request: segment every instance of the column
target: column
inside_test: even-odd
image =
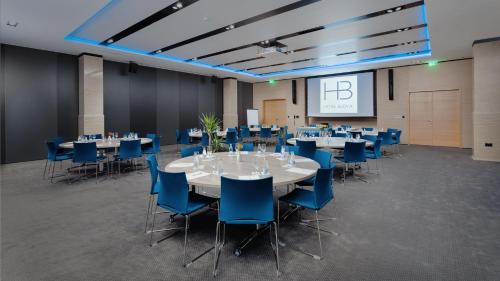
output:
[[[238,126],[238,122],[237,93],[237,80],[234,78],[226,78],[223,82],[223,127],[225,128]]]
[[[79,135],[86,134],[95,134],[99,133],[104,135],[104,124],[103,101],[103,57],[89,54],[83,54],[79,56],[79,105],[78,128]]]

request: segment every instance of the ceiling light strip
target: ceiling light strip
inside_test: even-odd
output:
[[[417,1],[411,3],[396,7],[391,8],[360,16],[332,23],[327,25],[321,26],[316,27],[305,30],[284,35],[269,39],[261,40],[257,42],[217,52],[197,57],[197,59],[201,59],[231,52],[243,49],[254,46],[260,46],[261,42],[265,41],[269,41],[271,42],[286,39],[318,31],[335,27],[346,24],[351,23],[362,20],[384,15],[389,13],[388,10],[396,10],[396,8],[401,7],[397,12],[416,7],[424,5],[424,1]],[[192,61],[190,59],[185,61]]]
[[[200,0],[182,0],[174,3],[155,13],[140,21],[120,32],[108,38],[99,44],[106,46],[114,43],[120,40],[161,20],[177,12],[182,9],[187,7],[199,1]]]
[[[250,24],[284,13],[315,3],[321,0],[301,0],[290,4],[261,14],[226,26],[211,31],[194,37],[153,51],[149,54],[157,54],[173,49],[210,37]]]

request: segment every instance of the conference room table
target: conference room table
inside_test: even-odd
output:
[[[190,138],[202,138],[202,131],[200,130],[196,131],[192,131],[188,133]],[[217,134],[220,138],[221,137],[225,138],[226,136],[226,131],[218,131]]]
[[[249,130],[251,132],[256,133],[261,131],[261,128],[259,127],[250,127]],[[274,133],[279,131],[281,129],[278,127],[272,127],[271,129],[271,133],[272,132]]]
[[[281,156],[281,154],[268,152],[262,153],[241,151],[239,158],[234,151],[233,153],[225,152],[215,153],[210,157],[196,156],[200,159],[198,168],[195,168],[195,156],[186,157],[171,162],[165,166],[164,171],[171,172],[185,172],[189,185],[193,185],[199,187],[209,187],[219,192],[219,194],[211,194],[219,197],[221,184],[221,176],[242,180],[250,180],[273,176],[273,186],[283,186],[296,183],[309,178],[315,175],[317,170],[321,166],[317,162],[311,159],[299,156],[295,156],[295,165],[290,166],[286,158]],[[265,227],[257,227],[256,231],[253,232],[242,241],[238,245],[234,252],[236,256],[240,255],[242,250],[252,241],[266,229]],[[266,159],[268,162],[269,170],[268,174],[257,173],[256,166],[263,168]]]
[[[306,138],[301,138],[298,140],[305,141],[315,141],[316,143],[316,147],[321,148],[340,149],[344,149],[345,147],[345,143],[348,142],[365,142],[367,147],[369,147],[373,146],[373,142],[371,141],[366,140],[362,139],[353,139],[338,137],[308,137]],[[287,140],[287,143],[291,145],[296,145],[296,140],[299,138],[291,138]]]

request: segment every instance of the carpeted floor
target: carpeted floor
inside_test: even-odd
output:
[[[281,278],[277,279],[268,235],[263,235],[239,257],[233,256],[232,251],[237,242],[254,228],[245,226],[227,227],[228,243],[222,252],[217,280],[440,280],[500,280],[500,163],[471,161],[471,150],[414,146],[401,146],[402,157],[382,159],[382,175],[367,174],[368,184],[350,177],[344,185],[336,178],[335,185],[336,203],[329,205],[320,213],[325,216],[336,216],[338,221],[323,223],[323,227],[341,233],[338,237],[323,234],[324,260],[318,261],[285,247],[280,249]],[[52,184],[42,178],[44,160],[1,166],[1,280],[212,280],[213,254],[204,256],[189,268],[182,267],[183,234],[178,234],[154,247],[148,246],[149,236],[143,233],[150,177],[147,171],[126,173],[117,179],[84,180],[73,184],[62,182]],[[214,244],[216,213],[208,212],[192,218],[189,239],[189,252],[192,257]],[[287,225],[281,227],[279,236],[296,247],[317,251],[316,233],[309,229],[294,225],[298,217],[293,215]],[[176,157],[175,147],[164,147],[160,157],[161,167]],[[168,216],[162,216],[160,226],[168,226]],[[178,219],[176,223],[183,226],[183,219]],[[307,211],[302,216],[312,216]]]

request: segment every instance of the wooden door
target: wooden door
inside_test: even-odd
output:
[[[438,146],[461,147],[461,109],[460,111],[461,104],[460,95],[458,90],[454,90],[452,91],[437,91],[433,93],[433,112],[432,116],[433,124],[433,145]]]
[[[281,127],[287,125],[287,116],[286,99],[279,99],[277,100],[264,100],[263,103],[264,112],[263,113],[263,124],[269,125],[276,124]]]
[[[420,92],[416,93],[410,93],[410,144],[433,145],[433,124],[432,120],[433,116],[433,92]]]

